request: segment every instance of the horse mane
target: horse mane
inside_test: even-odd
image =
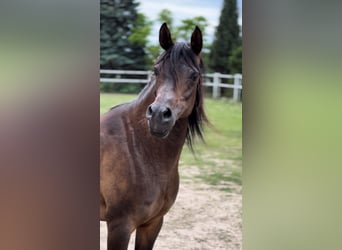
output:
[[[186,138],[186,143],[193,152],[193,144],[195,137],[197,137],[204,141],[203,134],[203,126],[208,123],[208,120],[204,110],[203,103],[203,85],[204,63],[200,57],[200,63],[198,66],[196,60],[197,59],[195,55],[192,51],[189,44],[183,43],[176,43],[170,49],[166,51],[157,59],[156,63],[163,63],[167,60],[169,60],[170,66],[174,80],[177,84],[177,76],[176,67],[180,60],[184,60],[185,64],[190,67],[198,71],[200,75],[197,85],[195,103],[192,111],[188,118],[188,122]]]

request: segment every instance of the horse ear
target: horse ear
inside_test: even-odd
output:
[[[173,43],[170,32],[166,24],[167,23],[163,23],[160,29],[159,34],[159,42],[161,47],[165,50],[167,50],[173,46]]]
[[[196,26],[196,27],[193,33],[192,32],[191,41],[191,48],[193,52],[197,55],[200,53],[203,45],[202,37],[202,33],[198,26]]]

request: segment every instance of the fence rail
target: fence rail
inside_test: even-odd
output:
[[[236,74],[232,75],[217,73],[211,73],[209,74],[205,74],[204,77],[205,80],[203,84],[206,86],[212,87],[212,94],[213,98],[219,98],[221,93],[220,88],[229,88],[233,89],[233,101],[239,101],[241,96],[242,86],[242,74]],[[143,84],[149,83],[152,72],[150,71],[128,70],[100,70],[100,82],[107,83],[111,82],[114,83],[145,83]],[[222,79],[233,79],[233,84],[222,83]],[[136,75],[141,76],[141,79],[131,78],[127,78],[128,75],[130,76],[134,76]],[[104,74],[108,75],[112,75],[115,77],[102,77]],[[123,78],[124,75],[126,78]]]

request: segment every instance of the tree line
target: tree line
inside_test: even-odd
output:
[[[237,5],[235,0],[224,0],[218,25],[212,43],[208,45],[206,30],[209,24],[205,17],[201,16],[196,16],[192,18],[181,20],[180,25],[176,26],[174,20],[172,12],[166,9],[162,10],[159,14],[157,20],[150,20],[146,15],[138,12],[139,3],[135,0],[101,0],[100,9],[100,63],[101,69],[147,70],[150,70],[154,61],[161,52],[158,42],[152,43],[148,41],[148,37],[151,33],[153,24],[158,23],[158,24],[167,23],[173,37],[173,41],[190,41],[190,36],[196,25],[201,29],[204,37],[204,48],[202,52],[202,57],[206,66],[206,72],[217,72],[230,74],[242,72],[242,51],[241,32],[238,23]]]

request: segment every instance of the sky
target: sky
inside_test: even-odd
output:
[[[163,9],[167,9],[171,11],[173,15],[174,21],[176,26],[180,24],[181,20],[198,16],[204,16],[207,20],[209,22],[209,26],[206,30],[208,42],[211,43],[213,39],[216,27],[219,23],[219,19],[222,7],[223,7],[223,0],[174,0],[170,1],[154,0],[137,0],[140,4],[138,10],[147,16],[150,20],[154,21],[157,19],[158,15]],[[152,33],[149,38],[150,42],[154,44],[158,43],[158,39],[159,25],[161,24],[156,24],[153,28]],[[242,0],[237,0],[238,16],[239,14],[238,23],[242,26]]]

